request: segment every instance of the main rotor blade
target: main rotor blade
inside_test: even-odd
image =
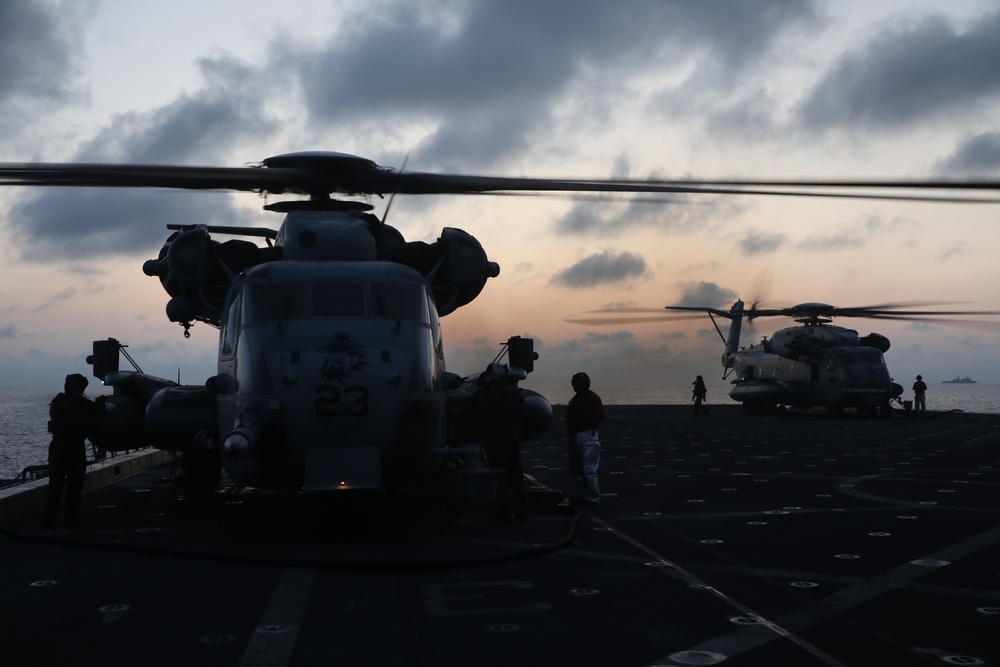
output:
[[[660,323],[664,322],[703,319],[704,314],[677,315],[664,312],[664,308],[624,307],[598,310],[586,311],[585,315],[599,315],[595,317],[573,317],[563,320],[570,323],[592,325],[629,324]],[[646,314],[642,316],[632,316],[627,314]],[[610,317],[598,317],[602,314],[608,315]],[[627,316],[618,316],[623,313]]]
[[[1000,311],[958,310],[899,310],[904,307],[949,305],[962,302],[940,301],[912,302],[889,303],[869,306],[853,307],[837,307],[824,304],[805,304],[779,309],[748,309],[743,313],[750,317],[770,317],[774,316],[797,317],[832,317],[881,318],[886,319],[892,316],[906,316],[914,318],[961,315],[990,316],[1000,315]]]
[[[819,192],[804,190],[771,190],[746,188],[742,182],[696,181],[647,181],[544,179],[410,173],[386,175],[385,182],[391,185],[391,189],[383,191],[410,194],[467,194],[515,192],[590,192],[751,195],[859,199],[945,203],[1000,203],[1000,198],[944,196],[906,194]],[[984,184],[980,189],[1000,189],[1000,182],[990,187]],[[866,187],[879,188],[888,186],[872,185]],[[725,183],[726,187],[717,184]]]
[[[670,316],[664,315],[658,316],[651,315],[644,317],[639,316],[629,317],[594,317],[568,318],[563,321],[574,324],[595,325],[641,324],[702,319],[705,317],[692,315],[688,316]]]
[[[981,191],[1000,190],[1000,182],[990,181],[955,182],[951,181],[742,181],[557,179],[502,177],[412,172],[400,173],[381,167],[367,159],[339,154],[293,155],[266,159],[262,166],[228,168],[199,166],[105,164],[0,164],[0,186],[147,187],[207,190],[265,191],[276,194],[290,192],[319,196],[334,194],[460,194],[532,192],[599,192],[612,193],[757,195],[919,201],[958,203],[1000,203],[1000,198],[967,197],[876,192],[819,192],[800,188],[829,188]],[[785,190],[765,189],[774,186]]]

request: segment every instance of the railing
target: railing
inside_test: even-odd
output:
[[[48,478],[48,464],[30,465],[23,469],[15,478],[8,480],[0,480],[0,489],[18,485],[39,479]],[[86,461],[87,466],[104,461],[109,458],[114,458],[118,454],[126,454],[135,451],[139,451],[146,448],[127,449],[117,452],[109,452],[91,445],[92,449],[92,457]]]

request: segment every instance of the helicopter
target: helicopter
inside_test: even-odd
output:
[[[862,336],[855,330],[832,324],[833,318],[844,317],[962,323],[940,318],[958,315],[999,315],[1000,311],[903,310],[908,304],[885,304],[856,307],[836,307],[825,303],[809,302],[783,308],[762,308],[755,300],[749,308],[739,299],[727,310],[704,306],[665,306],[663,310],[704,313],[709,316],[725,347],[721,360],[724,369],[722,379],[733,377],[729,396],[749,410],[767,412],[779,406],[825,407],[832,415],[853,408],[862,416],[891,415],[891,401],[902,395],[903,387],[891,378],[884,356],[890,347],[890,339],[875,332]],[[740,347],[743,326],[760,317],[786,317],[794,319],[800,326],[783,328],[747,347]],[[648,317],[633,316],[626,319],[604,320],[599,319],[571,320],[580,323],[656,322]],[[715,316],[730,320],[728,334],[724,336]],[[651,312],[648,308],[597,312]],[[658,319],[679,319],[667,316]],[[924,305],[941,305],[934,302]]]
[[[188,335],[197,322],[218,329],[218,373],[193,386],[118,367],[124,346],[113,338],[93,342],[92,373],[114,391],[104,402],[104,416],[90,440],[108,452],[150,446],[183,453],[186,484],[209,489],[224,471],[236,484],[263,489],[292,489],[321,494],[389,488],[429,479],[442,469],[474,467],[476,443],[482,440],[481,424],[463,409],[478,390],[476,374],[461,376],[446,369],[440,319],[473,301],[501,270],[472,235],[458,228],[445,228],[434,242],[412,241],[374,214],[368,196],[545,193],[642,195],[662,203],[665,195],[715,194],[836,197],[967,202],[965,196],[898,194],[898,189],[996,190],[997,183],[713,181],[658,181],[515,178],[396,171],[352,154],[313,151],[283,154],[243,167],[107,164],[0,164],[0,186],[37,187],[149,188],[234,191],[290,197],[263,207],[285,216],[278,230],[193,224],[167,226],[171,233],[156,256],[143,263],[144,274],[159,281],[167,294],[166,315]],[[515,385],[526,378],[537,358],[531,338],[510,336],[493,364],[507,354],[503,375]],[[521,436],[527,440],[544,433],[552,418],[552,406],[538,393],[522,388]]]

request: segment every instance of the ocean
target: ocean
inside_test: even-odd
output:
[[[61,388],[0,388],[0,479],[11,479],[28,466],[46,463],[49,436],[47,432],[48,404]],[[942,384],[929,383],[927,403],[929,410],[959,410],[972,413],[1000,414],[1000,384],[983,383],[971,384]],[[691,405],[691,388],[689,384],[677,385],[595,385],[593,388],[607,405],[651,404],[656,405]],[[542,393],[553,405],[564,404],[573,396],[569,384],[555,386],[531,384],[530,379],[522,386]],[[735,404],[728,396],[729,384],[712,384],[709,380],[707,405],[718,404]],[[87,393],[91,398],[108,391],[92,384]],[[901,397],[905,400],[912,400],[912,393],[908,388]]]

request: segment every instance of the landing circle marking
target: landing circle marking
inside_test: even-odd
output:
[[[497,624],[491,625],[486,627],[487,631],[494,632],[511,632],[516,631],[520,629],[518,625],[514,624],[508,624],[505,623],[501,624]]]
[[[709,665],[721,663],[726,660],[726,656],[718,653],[706,651],[684,651],[672,654],[668,657],[678,663],[688,665]]]

